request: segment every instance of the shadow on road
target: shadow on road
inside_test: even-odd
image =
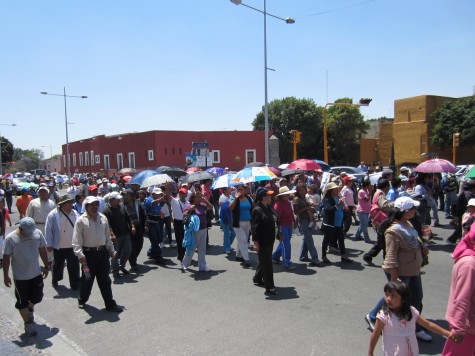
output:
[[[58,328],[52,328],[46,325],[42,324],[37,324],[37,329],[38,335],[31,337],[28,336],[24,333],[19,336],[21,340],[12,340],[13,343],[20,347],[32,346],[34,345],[36,349],[42,350],[48,348],[52,346],[52,342],[48,340],[50,338],[58,334],[59,330]]]
[[[433,338],[431,342],[419,341],[419,348],[420,354],[431,355],[439,355],[441,354],[446,341],[444,337],[434,333],[429,333]],[[446,320],[433,320],[427,319],[434,323],[448,330],[449,329],[449,325]]]
[[[88,313],[90,317],[89,319],[85,321],[85,324],[92,324],[103,321],[114,322],[116,322],[120,320],[119,315],[119,313],[111,312],[107,311],[104,307],[104,309],[99,309],[93,306],[86,304],[83,310]]]
[[[63,285],[59,285],[58,287],[54,288],[57,294],[53,296],[53,299],[60,299],[73,298],[77,298],[78,296],[78,290],[73,290]]]
[[[295,287],[276,287],[276,291],[277,290],[279,294],[277,295],[266,295],[266,300],[272,300],[277,301],[282,300],[295,299],[299,298],[299,296],[296,291]]]

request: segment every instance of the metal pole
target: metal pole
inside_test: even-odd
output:
[[[65,87],[63,87],[64,99],[65,116],[66,134],[66,156],[67,174],[69,179],[71,178],[70,169],[70,165],[69,148],[68,129],[67,111],[67,107],[66,92]]]
[[[266,22],[267,15],[266,10],[266,0],[264,0],[264,13],[263,11],[264,19],[264,57],[265,91],[265,108],[264,112],[265,116],[265,130],[264,128],[265,134],[265,164],[269,164],[269,129],[268,106],[268,90],[267,67],[267,45]]]
[[[329,164],[328,157],[328,152],[327,133],[327,105],[328,105],[327,103],[324,107],[323,118],[324,120],[323,125],[323,130],[324,138],[323,136],[324,144],[324,161],[328,164]]]

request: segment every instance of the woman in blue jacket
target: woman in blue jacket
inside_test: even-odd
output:
[[[339,188],[334,182],[330,182],[325,188],[323,203],[323,209],[324,215],[323,219],[324,235],[322,246],[322,260],[326,263],[332,263],[326,256],[328,244],[337,239],[341,255],[341,261],[348,263],[353,261],[347,257],[344,241],[343,222],[344,212],[343,214],[344,198],[338,198]]]

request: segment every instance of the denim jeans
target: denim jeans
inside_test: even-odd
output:
[[[223,229],[223,248],[225,253],[227,253],[231,251],[231,246],[236,236],[236,234],[232,226],[231,227],[231,223],[225,224],[221,221],[221,225]]]
[[[172,239],[171,220],[171,216],[166,216],[168,217],[163,217],[159,222],[159,228],[162,236],[162,240],[163,240],[164,232],[165,231],[167,236],[168,241],[171,245]]]
[[[448,192],[446,193],[445,204],[445,213],[446,217],[447,217],[453,214],[451,210],[453,205],[456,205],[457,195],[455,191],[453,192]]]
[[[280,228],[283,238],[280,242],[275,251],[272,255],[272,260],[279,260],[282,255],[283,265],[288,267],[291,263],[291,243],[290,243],[293,227],[291,226],[281,226]]]
[[[355,239],[357,239],[361,236],[362,232],[364,237],[365,242],[369,242],[371,241],[369,237],[368,231],[369,213],[361,212],[357,212],[358,218],[360,222],[360,224],[355,235]]]
[[[420,275],[407,277],[400,276],[399,279],[406,284],[409,288],[411,296],[411,306],[415,307],[421,314],[422,309],[422,305],[423,293],[421,276]],[[384,298],[381,298],[373,310],[371,310],[369,314],[370,320],[374,323],[376,320],[376,316],[378,312],[384,304]],[[423,329],[416,323],[416,333]],[[390,280],[390,274],[385,273],[389,282]]]
[[[305,221],[300,224],[299,223],[300,228],[302,231],[303,236],[300,255],[300,259],[305,258],[307,257],[307,253],[309,252],[311,257],[311,261],[315,263],[319,261],[318,258],[318,253],[316,248],[314,242],[312,234],[312,229],[308,227],[308,223],[309,222]]]
[[[149,223],[148,226],[148,232],[147,234],[150,240],[151,244],[151,258],[154,259],[160,258],[162,255],[162,251],[160,247],[160,243],[161,243],[163,238],[162,233],[163,232],[159,229],[159,225],[157,221],[153,223]]]

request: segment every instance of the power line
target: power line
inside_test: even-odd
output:
[[[373,2],[377,1],[375,0],[368,0],[366,1],[365,1],[357,3],[344,6],[337,8],[331,9],[317,13],[313,14],[296,17],[293,18],[295,19],[300,19],[310,17],[317,16],[328,13],[338,11],[340,10],[358,6]]]

